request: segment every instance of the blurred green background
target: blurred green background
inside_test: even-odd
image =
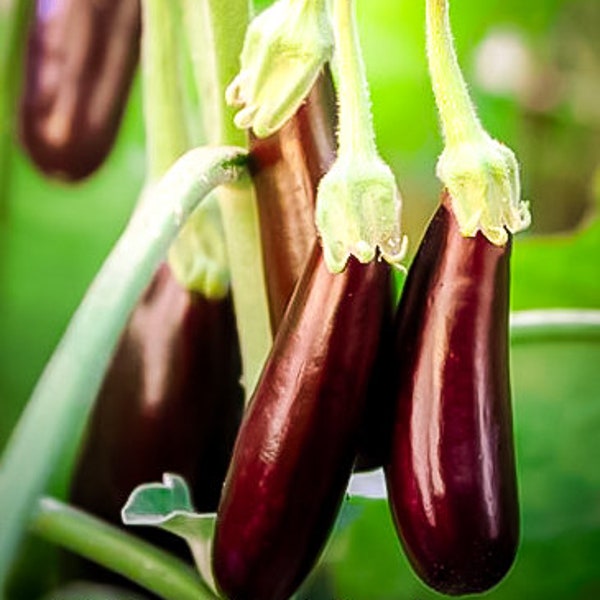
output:
[[[512,308],[569,307],[600,308],[600,222],[596,217],[600,185],[600,8],[598,0],[492,0],[485,2],[454,0],[451,14],[459,57],[482,119],[490,133],[513,148],[521,161],[524,197],[531,202],[535,222],[530,232],[518,236],[514,246]],[[125,224],[144,180],[144,138],[139,84],[137,80],[116,147],[102,169],[85,183],[73,187],[47,180],[37,173],[15,143],[10,155],[10,184],[0,191],[3,210],[0,219],[0,444],[2,448],[38,377],[90,281]],[[600,344],[570,342],[523,344],[513,348],[513,385],[523,520],[523,541],[514,570],[488,598],[600,599]],[[404,199],[404,219],[413,252],[425,223],[436,205],[440,185],[434,175],[436,158],[442,148],[426,67],[424,48],[424,1],[362,0],[358,2],[361,36],[370,82],[379,149],[395,171]],[[333,539],[324,558],[324,576],[334,598],[349,600],[420,599],[434,597],[411,574],[400,552],[384,501],[354,500],[358,516]],[[17,599],[33,597],[51,577],[36,565],[33,587]]]

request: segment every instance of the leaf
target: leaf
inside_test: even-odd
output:
[[[201,576],[214,592],[216,588],[211,568],[211,549],[216,517],[214,513],[201,514],[194,512],[191,496],[185,479],[175,474],[165,473],[163,477],[163,483],[149,483],[140,485],[133,490],[122,510],[122,519],[125,524],[134,526],[138,525],[158,527],[182,538],[187,542]]]

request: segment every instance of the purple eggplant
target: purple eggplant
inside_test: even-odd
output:
[[[281,600],[289,598],[313,567],[327,539],[342,501],[355,456],[358,430],[364,409],[366,387],[377,349],[389,283],[389,269],[378,261],[363,266],[352,258],[343,274],[333,275],[326,269],[321,249],[317,244],[291,300],[239,432],[219,506],[213,550],[213,567],[217,583],[229,600]]]
[[[396,321],[394,392],[396,408],[391,457],[386,469],[389,498],[396,527],[411,564],[423,581],[440,592],[455,595],[483,592],[499,582],[513,563],[518,543],[519,515],[513,443],[508,356],[508,313],[510,241],[503,247],[492,245],[480,232],[473,238],[462,237],[446,197],[429,226],[407,277]]]
[[[314,222],[314,208],[316,192],[319,180],[330,167],[335,157],[336,103],[330,72],[326,70],[319,78],[305,102],[296,113],[278,132],[262,140],[251,135],[250,148],[250,166],[257,196],[272,329],[276,332],[291,296],[316,239],[316,230]]]
[[[184,289],[176,282],[167,265],[162,265],[135,309],[123,334],[99,394],[72,484],[71,502],[114,523],[120,523],[120,511],[132,489],[142,483],[161,480],[163,472],[170,471],[184,476],[190,485],[196,508],[201,511],[215,511],[243,410],[243,392],[240,384],[241,364],[231,297],[214,301]]]
[[[20,136],[23,144],[33,161],[43,172],[69,180],[78,180],[91,174],[102,162],[112,147],[126,102],[133,75],[138,61],[141,21],[139,0],[37,0],[26,52],[24,85],[20,108]]]

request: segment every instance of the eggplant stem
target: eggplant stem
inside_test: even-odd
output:
[[[600,310],[568,309],[547,309],[545,310],[532,310],[513,312],[510,317],[510,336],[512,344],[533,343],[543,341],[587,341],[596,342],[600,341]]]
[[[41,377],[0,459],[0,592],[3,588],[10,567],[31,511],[60,458],[78,443],[102,381],[113,351],[134,305],[149,281],[183,223],[204,197],[217,186],[238,180],[245,172],[246,151],[239,148],[224,147],[220,148],[199,148],[184,154],[150,192],[150,195],[133,217],[90,287]]]
[[[170,554],[87,513],[49,497],[39,499],[29,525],[30,531],[40,537],[87,558],[127,578],[152,592],[158,594],[166,600],[213,600],[217,598],[202,583],[195,570]]]

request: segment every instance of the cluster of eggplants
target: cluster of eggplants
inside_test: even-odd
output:
[[[195,504],[200,511],[215,511],[243,409],[243,392],[240,385],[241,363],[232,302],[230,295],[221,300],[210,300],[199,294],[182,288],[165,263],[159,269],[135,308],[122,335],[96,402],[72,482],[70,498],[73,503],[115,524],[120,524],[120,512],[130,492],[139,484],[161,480],[163,472],[173,472],[183,475],[190,485]],[[174,536],[159,536],[149,529],[143,534],[165,546]]]
[[[91,174],[102,162],[112,147],[126,102],[130,86],[138,59],[141,27],[140,0],[37,0],[29,34],[25,58],[24,87],[21,96],[19,116],[19,132],[23,145],[38,168],[47,174],[69,180],[79,180]]]
[[[483,592],[499,582],[513,563],[518,541],[519,517],[513,443],[508,358],[508,306],[510,241],[502,248],[491,243],[480,233],[471,239],[461,236],[447,194],[425,233],[405,283],[395,325],[394,371],[388,388],[394,392],[395,415],[390,456],[385,469],[390,503],[396,527],[410,562],[420,577],[435,590],[451,595]]]

